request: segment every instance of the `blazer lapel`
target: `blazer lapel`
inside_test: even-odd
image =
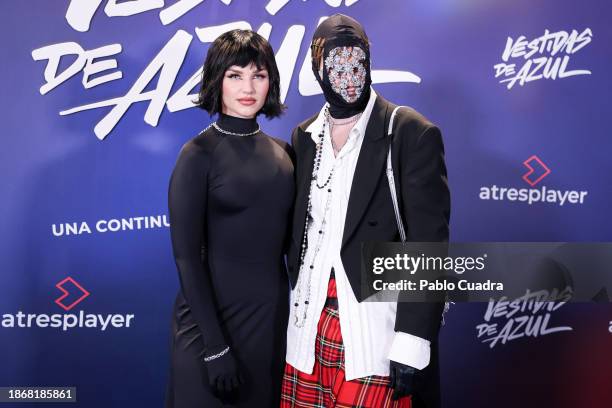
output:
[[[378,95],[375,102],[366,130],[356,166],[351,187],[343,235],[342,248],[346,244],[356,229],[367,208],[384,171],[388,146],[385,127],[388,103]]]
[[[301,163],[298,163],[297,182],[297,189],[295,207],[293,218],[293,229],[292,238],[299,252],[301,249],[307,206],[308,195],[312,174],[315,151],[316,144],[312,141],[310,132],[305,132],[300,129],[299,131],[303,133],[303,138],[304,142],[303,151],[301,155]]]

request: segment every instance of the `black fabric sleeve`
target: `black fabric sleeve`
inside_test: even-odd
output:
[[[292,200],[293,204],[291,209],[288,214],[287,223],[286,221],[287,227],[285,233],[284,241],[283,246],[283,255],[288,256],[291,242],[292,222],[295,200]],[[295,169],[296,165],[296,159],[295,152],[292,146],[288,143],[283,140],[273,137],[270,138],[276,143],[287,153],[294,168]],[[294,184],[295,182],[295,171],[294,172]]]
[[[448,242],[449,236],[450,202],[450,192],[448,186],[443,143],[440,130],[432,125],[427,125],[415,140],[411,140],[402,146],[400,169],[402,213],[406,228],[406,235],[407,241],[418,242]],[[411,334],[432,341],[437,341],[444,304],[442,298],[436,301],[419,303],[413,302],[398,302],[395,330]]]
[[[206,348],[212,348],[226,343],[218,319],[216,305],[208,263],[202,249],[206,247],[206,227],[207,177],[210,166],[211,154],[192,142],[188,142],[181,150],[170,181],[168,197],[172,246],[179,277],[182,292],[193,314],[194,320],[198,325]]]
[[[291,136],[291,144],[294,151],[297,150],[297,139],[298,127],[297,127],[293,129]]]
[[[407,240],[419,242],[448,242],[449,236],[450,198],[444,155],[444,148],[440,130],[435,126],[428,126],[418,138],[403,161],[401,168],[401,178],[402,186],[401,190],[404,216],[407,227]]]
[[[283,140],[277,138],[271,137],[287,154],[289,157],[293,165],[295,166],[295,153],[293,148],[290,144]]]

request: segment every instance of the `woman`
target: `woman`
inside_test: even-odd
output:
[[[285,348],[288,301],[288,284],[283,258],[285,237],[294,195],[293,170],[288,144],[263,134],[255,118],[262,113],[269,118],[279,116],[285,107],[280,103],[279,74],[272,49],[264,38],[251,30],[233,30],[220,36],[209,48],[204,66],[198,105],[212,115],[219,114],[218,120],[183,146],[170,181],[169,200],[172,244],[181,286],[175,305],[173,318],[170,380],[166,406],[177,408],[234,406],[239,407],[278,407]]]

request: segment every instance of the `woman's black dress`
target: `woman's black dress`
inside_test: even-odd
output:
[[[169,203],[172,243],[181,286],[174,308],[172,327],[171,366],[166,406],[174,408],[210,408],[229,406],[256,408],[278,407],[285,354],[286,327],[288,316],[288,283],[283,256],[294,193],[293,166],[289,144],[260,132],[250,136],[237,136],[224,134],[211,127],[188,142],[182,148],[170,181]],[[225,344],[229,345],[245,381],[231,404],[223,404],[210,390],[204,357],[208,346],[211,350]],[[217,123],[222,129],[236,133],[247,133],[258,129],[256,121],[222,115]]]

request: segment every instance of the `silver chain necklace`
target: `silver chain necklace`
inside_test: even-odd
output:
[[[216,121],[212,123],[202,132],[204,132],[212,127],[214,127],[218,132],[229,135],[236,136],[251,136],[256,134],[260,132],[260,128],[259,123],[256,130],[252,132],[244,133],[237,133],[233,132],[223,129],[218,125]]]

